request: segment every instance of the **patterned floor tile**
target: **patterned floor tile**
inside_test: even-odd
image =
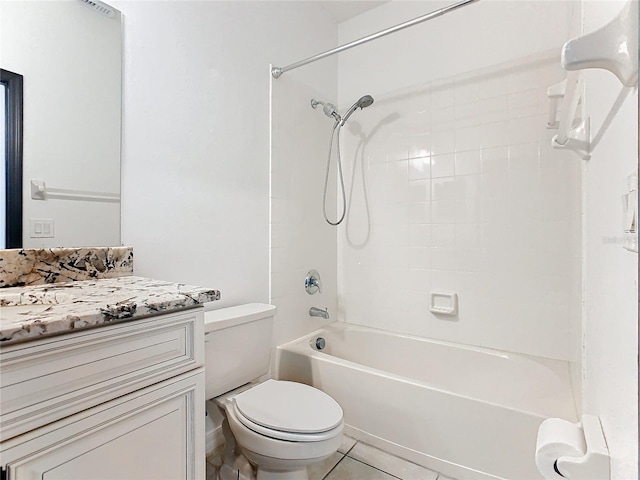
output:
[[[423,467],[407,461],[366,444],[358,442],[356,446],[349,452],[348,456],[388,473],[396,477],[406,480],[418,479],[423,480],[436,480],[438,476],[437,472],[432,471]]]
[[[308,469],[309,480],[322,480],[334,467],[337,464],[341,461],[344,455],[338,452],[330,457],[319,463],[314,464],[309,466]]]
[[[353,438],[343,434],[343,438],[342,443],[339,449],[338,448],[338,452],[345,454],[356,444],[357,440]]]
[[[325,480],[397,480],[397,478],[363,463],[349,457],[345,456],[341,462],[325,477]]]

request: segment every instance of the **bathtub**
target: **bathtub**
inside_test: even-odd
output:
[[[564,362],[420,338],[337,322],[318,331],[277,348],[277,378],[313,385],[335,398],[343,408],[345,417],[345,433],[408,460],[460,480],[497,479],[524,480],[542,479],[535,466],[534,455],[538,425],[546,418],[555,416],[577,423],[577,414],[572,390],[568,363]],[[320,352],[315,345],[318,337],[323,337],[327,345]]]

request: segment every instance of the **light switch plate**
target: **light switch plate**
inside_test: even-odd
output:
[[[30,238],[54,238],[54,219],[29,219],[30,225]]]

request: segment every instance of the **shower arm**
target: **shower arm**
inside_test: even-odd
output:
[[[463,0],[454,4],[442,8],[405,22],[354,41],[308,58],[283,67],[272,67],[271,72],[273,77],[277,79],[284,73],[294,69],[325,58],[368,42],[432,19],[471,3],[479,0]]]
[[[312,109],[316,109],[318,105],[323,105],[323,111],[325,115],[336,120],[336,125],[342,121],[341,116],[337,112],[336,106],[330,103],[316,100],[312,98],[311,103]]]

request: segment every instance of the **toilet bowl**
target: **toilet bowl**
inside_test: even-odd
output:
[[[250,304],[205,313],[205,381],[207,398],[213,398],[225,417],[223,428],[225,436],[225,463],[220,471],[220,480],[253,478],[252,473],[237,455],[242,454],[257,469],[257,480],[307,480],[307,466],[325,459],[337,451],[341,443],[344,424],[342,409],[334,399],[316,388],[300,383],[270,379],[257,383],[249,383],[268,373],[271,348],[271,330],[276,307],[260,304]]]
[[[307,385],[286,381],[268,380],[240,393],[231,392],[215,399],[217,404],[224,409],[231,432],[241,451],[249,461],[258,467],[258,479],[291,479],[304,480],[308,478],[306,469],[308,465],[324,460],[336,452],[341,443],[344,423],[342,409],[331,397],[316,389]]]

